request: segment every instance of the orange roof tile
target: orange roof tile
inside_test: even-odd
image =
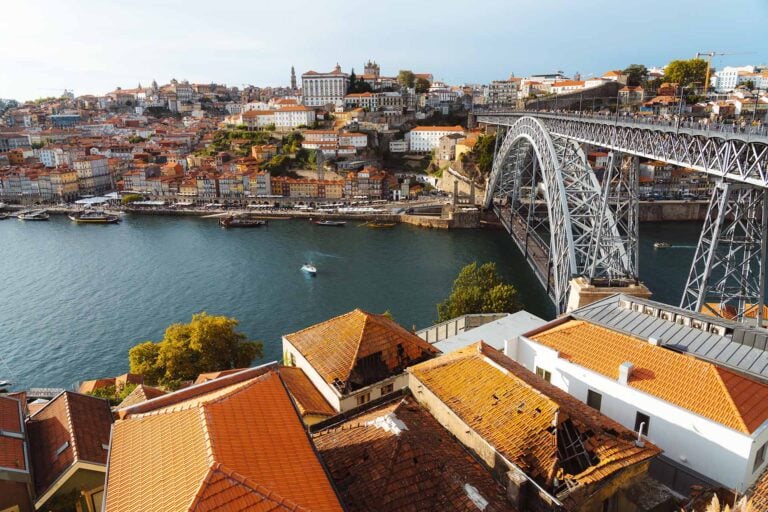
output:
[[[333,416],[337,413],[312,383],[301,368],[287,366],[283,366],[279,370],[289,392],[294,399],[301,415],[312,415]]]
[[[465,129],[461,126],[458,125],[454,126],[417,126],[410,131],[442,131],[463,132]]]
[[[248,370],[193,386],[126,409],[120,413],[123,418],[114,425],[108,473],[105,510],[197,510],[248,511],[287,510],[340,511],[341,505],[312,447],[279,375],[272,366]]]
[[[160,389],[140,384],[128,395],[124,399],[115,409],[120,409],[164,395],[166,392]]]
[[[560,482],[569,481],[579,484],[595,483],[622,469],[658,455],[660,450],[648,442],[643,448],[634,444],[637,435],[537,376],[491,347],[480,342],[410,368],[409,372],[449,407],[464,422],[506,458],[517,465],[531,477],[550,489],[556,476]],[[592,462],[590,466],[564,461],[557,446],[564,429],[577,432],[585,442]],[[552,431],[552,425],[557,425],[557,431]]]
[[[339,381],[346,391],[360,388],[401,372],[408,366],[432,357],[440,352],[431,345],[385,316],[372,314],[358,309],[283,337],[301,353],[324,380],[330,384]]]
[[[747,493],[752,504],[754,511],[761,511],[768,510],[768,469],[766,469],[752,487]]]
[[[740,432],[752,433],[768,419],[768,386],[689,355],[681,354],[630,336],[587,322],[572,320],[529,337],[533,340],[560,352],[560,357],[613,379],[617,379],[620,365],[625,362],[631,362],[633,366],[628,385]]]
[[[109,445],[112,416],[108,402],[103,399],[68,391],[61,393],[32,415],[28,421],[29,441],[32,464],[35,469],[34,474],[35,486],[38,496],[44,494],[48,487],[75,462],[82,461],[98,464],[107,464],[107,449],[104,447]],[[61,451],[66,442],[67,446]]]
[[[248,368],[238,368],[234,369],[203,373],[199,374],[194,383],[197,384],[203,383],[224,376],[229,375],[243,371]]]
[[[468,484],[487,502],[485,512],[515,510],[506,500],[504,489],[493,478],[430,413],[425,410],[410,396],[378,407],[332,428],[315,434],[313,440],[328,468],[350,512],[377,510],[406,510],[414,512],[438,510],[476,512],[480,509],[467,493]]]
[[[0,396],[0,468],[7,468],[15,470],[29,471],[25,455],[24,444],[24,440],[7,434],[23,434],[23,414],[21,404],[19,400],[5,396]]]

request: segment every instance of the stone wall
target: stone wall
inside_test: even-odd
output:
[[[640,205],[639,217],[641,222],[658,221],[701,221],[705,219],[708,208],[708,201],[680,201],[671,201],[641,202]]]

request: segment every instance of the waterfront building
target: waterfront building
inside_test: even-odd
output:
[[[492,81],[488,89],[488,96],[486,104],[492,108],[511,108],[516,106],[519,85],[522,79],[513,77],[506,80],[496,80]]]
[[[249,187],[251,194],[258,197],[272,195],[271,176],[269,172],[256,172],[250,176]]]
[[[108,166],[108,160],[105,156],[91,155],[75,161],[74,165],[78,178],[78,183],[80,195],[97,195],[109,191],[112,187],[112,180]]]
[[[283,336],[283,352],[286,365],[299,367],[335,410],[342,413],[407,387],[406,366],[434,357],[438,352],[434,347],[405,329],[384,315],[376,315],[357,309],[350,312],[309,327],[297,332]]]
[[[653,463],[652,475],[679,492],[687,493],[690,485],[698,483],[726,486],[743,494],[765,469],[768,446],[768,378],[766,345],[768,331],[707,315],[694,313],[649,300],[615,295],[576,310],[567,315],[516,338],[510,338],[505,353],[533,372],[663,449],[665,453]]]
[[[219,180],[218,175],[212,172],[201,172],[196,175],[197,191],[197,197],[201,199],[211,200],[219,197]]]
[[[335,105],[339,104],[343,105],[344,99],[347,92],[349,75],[341,71],[341,67],[337,64],[332,71],[325,73],[320,73],[313,71],[308,71],[302,75],[302,84],[303,104],[309,107],[322,107],[331,104]]]
[[[569,395],[483,342],[479,342],[439,357],[410,367],[408,385],[416,401],[424,407],[477,458],[486,466],[506,489],[508,497],[517,510],[618,510],[627,511],[642,510],[629,489],[647,474],[649,463],[662,451],[649,442],[638,443],[636,434]]]
[[[32,475],[28,447],[28,437],[27,430],[24,420],[24,406],[25,397],[22,393],[18,398],[9,396],[0,396],[0,510],[6,511],[27,512],[35,511],[32,505],[33,494]]]
[[[343,508],[321,462],[313,448],[275,363],[227,375],[118,410],[109,453],[104,512],[126,512],[152,510],[256,510],[301,509],[323,512],[340,512]]]
[[[446,135],[453,134],[465,134],[464,127],[458,126],[419,126],[413,129],[406,134],[406,138],[409,142],[409,147],[411,152],[421,152],[426,153],[438,148],[440,139]]]
[[[79,492],[88,512],[99,512],[104,494],[104,483],[112,420],[112,414],[108,402],[103,399],[68,391],[63,391],[29,417],[28,422],[30,456],[33,469],[35,493],[35,508],[40,511],[50,502],[74,492]]]
[[[385,199],[389,197],[389,185],[387,172],[367,167],[359,171],[352,171],[347,174],[344,181],[344,187],[345,195],[350,198],[361,197],[372,199]]]
[[[351,512],[367,512],[371,510],[407,510],[415,512],[442,511],[477,511],[514,512],[518,511],[507,499],[505,490],[473,457],[468,457],[464,448],[429,412],[411,397],[394,397],[388,402],[314,433],[313,441],[340,493],[347,510]]]
[[[65,165],[59,166],[50,171],[50,179],[53,198],[58,201],[69,202],[73,201],[78,197],[79,189],[77,175],[77,171]]]

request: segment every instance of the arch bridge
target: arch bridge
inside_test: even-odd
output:
[[[736,130],[732,127],[668,122],[650,122],[633,118],[552,112],[481,112],[473,114],[478,123],[496,126],[496,150],[484,206],[494,210],[553,301],[559,314],[577,305],[572,288],[578,283],[628,293],[641,290],[638,280],[639,158],[649,158],[707,173],[717,180],[680,305],[684,308],[740,320],[754,319],[761,325],[764,319],[766,244],[768,229],[768,134],[755,129]],[[609,150],[609,163],[600,182],[589,164],[582,148],[583,143]]]

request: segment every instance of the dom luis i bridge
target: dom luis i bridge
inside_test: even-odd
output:
[[[672,122],[651,123],[616,115],[602,116],[584,112],[570,113],[514,110],[504,112],[480,111],[473,114],[477,123],[496,127],[496,149],[484,206],[494,210],[553,301],[559,314],[607,294],[619,292],[640,296],[650,296],[650,291],[638,280],[639,158],[649,158],[707,173],[718,178],[679,306],[685,309],[763,325],[765,304],[766,241],[768,237],[768,136],[759,130],[736,130],[731,126],[697,125]],[[609,163],[601,183],[588,162],[582,145],[591,145],[609,150]]]

